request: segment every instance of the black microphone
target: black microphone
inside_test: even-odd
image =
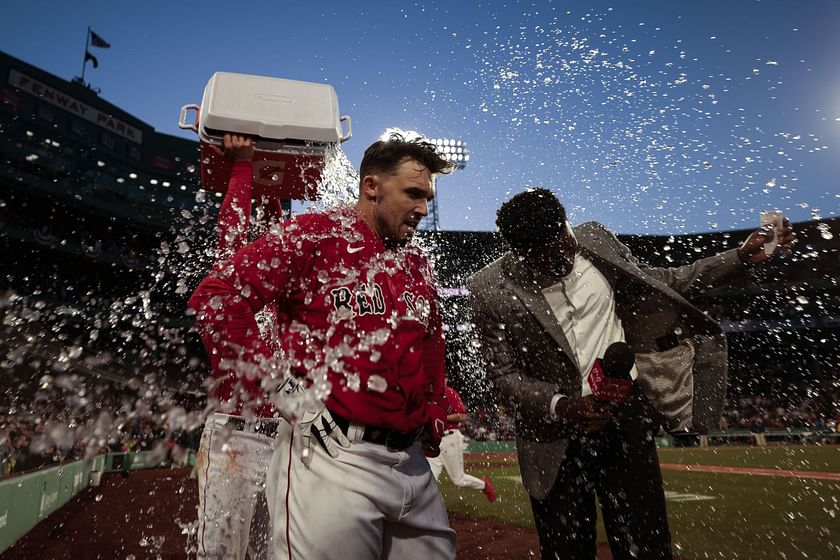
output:
[[[611,344],[605,352],[604,356],[601,360],[601,365],[604,372],[605,376],[617,379],[631,380],[630,372],[635,364],[635,355],[629,345],[624,342],[619,341]]]
[[[604,400],[620,404],[626,400],[632,390],[632,380],[630,372],[635,362],[635,356],[630,346],[623,342],[615,342],[608,347],[602,359],[596,361],[588,377],[588,382],[592,392],[598,399]]]

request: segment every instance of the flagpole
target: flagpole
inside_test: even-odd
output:
[[[84,79],[87,60],[87,56],[89,44],[90,36],[90,26],[88,26],[87,29],[85,45],[85,54],[83,58],[83,69],[81,75],[81,79],[83,85],[84,83]]]

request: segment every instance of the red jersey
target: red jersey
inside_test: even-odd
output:
[[[449,386],[445,386],[445,396],[449,409],[448,414],[466,414],[466,409],[458,392],[453,388]],[[451,422],[447,421],[445,428],[447,430],[460,429],[460,422]]]
[[[252,206],[252,164],[248,161],[236,161],[232,167],[227,191],[219,212],[216,229],[218,244],[217,264],[246,246]]]
[[[217,256],[216,267],[246,246],[250,229],[252,206],[252,165],[250,161],[236,161],[232,167],[227,191],[221,205],[216,225],[217,243]],[[211,388],[211,396],[223,406],[217,411],[241,415],[245,399],[233,399],[235,382],[232,378],[225,377]],[[277,412],[271,404],[263,401],[261,395],[259,401],[252,404],[254,414],[260,417],[275,417]],[[263,318],[271,324],[266,330],[271,330],[276,322],[276,311],[269,305]],[[224,405],[233,401],[237,405],[232,409]],[[210,347],[206,348],[210,354]]]
[[[329,409],[353,422],[407,432],[424,425],[435,417],[427,402],[444,393],[444,342],[431,269],[420,248],[410,244],[392,251],[386,248],[379,236],[348,207],[325,213],[301,214],[242,250],[213,271],[199,286],[190,301],[216,376],[233,399],[238,386],[245,392],[239,398],[265,404],[258,368],[250,367],[273,354],[259,334],[254,314],[269,304],[276,305],[281,347],[296,376],[325,372],[332,389],[326,402]]]

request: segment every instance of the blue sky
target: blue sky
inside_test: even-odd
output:
[[[164,132],[191,137],[175,125],[180,105],[199,101],[210,74],[221,70],[331,83],[337,91],[341,112],[352,116],[354,137],[343,148],[356,166],[366,146],[392,126],[466,140],[473,154],[468,168],[439,182],[440,220],[444,230],[493,230],[495,210],[510,194],[530,185],[555,189],[576,223],[594,219],[621,233],[684,233],[754,227],[761,209],[780,208],[795,221],[838,215],[840,208],[840,43],[840,1],[706,1],[642,0],[631,2],[255,2],[240,4],[217,2],[50,2],[31,0],[6,6],[0,26],[0,49],[66,79],[80,73],[87,25],[112,44],[109,50],[92,49],[101,65],[85,75],[105,98]]]

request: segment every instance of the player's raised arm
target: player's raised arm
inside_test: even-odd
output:
[[[252,208],[252,161],[254,154],[254,147],[251,139],[240,135],[225,134],[223,138],[224,148],[223,156],[234,160],[229,181],[229,185],[220,209],[216,227],[218,245],[217,262],[228,259],[247,244],[248,233]]]

